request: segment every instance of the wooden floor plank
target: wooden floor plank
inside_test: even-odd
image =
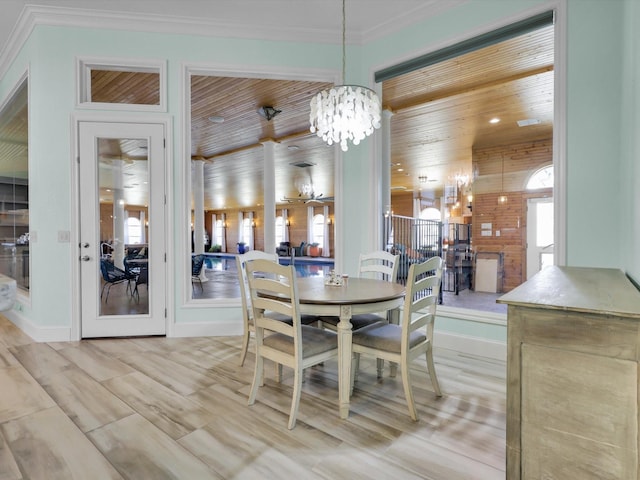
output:
[[[35,412],[55,406],[54,402],[34,378],[30,376],[26,369],[21,366],[13,366],[0,369],[0,424]]]
[[[54,479],[84,480],[89,478],[112,479],[122,478],[107,460],[58,407],[54,406],[0,425],[3,434],[26,479],[32,480],[41,479],[45,480]]]
[[[287,427],[292,391],[292,374],[286,367],[281,383],[275,379],[275,364],[266,362],[266,384],[259,389],[255,405],[247,406],[255,359],[251,342],[244,367],[239,367],[240,337],[91,339],[78,342],[34,343],[0,315],[0,332],[7,335],[0,344],[0,480],[98,478],[253,479],[303,478],[307,479],[366,478],[428,479],[432,480],[505,479],[506,363],[447,350],[434,349],[436,369],[444,395],[436,398],[422,358],[410,365],[419,422],[413,422],[409,416],[400,375],[390,378],[388,365],[382,378],[377,378],[375,359],[363,356],[348,419],[341,420],[338,412],[337,363],[333,360],[306,370],[296,427],[290,431]]]
[[[98,382],[83,371],[76,367],[69,369],[43,380],[43,386],[48,393],[60,407],[78,427],[81,431],[87,432],[135,413],[122,399],[114,395]]]
[[[139,372],[135,372],[124,376],[105,381],[104,385],[114,394],[125,401],[133,409],[159,428],[173,439],[178,439],[205,425],[213,419],[214,415],[188,398],[178,394]]]
[[[175,442],[158,428],[138,414],[135,414],[90,432],[88,436],[122,475],[126,479],[152,479],[156,480],[181,478],[188,479],[208,479],[223,478],[218,476],[194,455]],[[139,440],[132,443],[132,437]]]

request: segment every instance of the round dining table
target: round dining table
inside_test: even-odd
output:
[[[341,418],[345,419],[349,416],[352,346],[352,327],[350,320],[352,316],[358,314],[391,311],[397,321],[399,307],[404,303],[405,286],[381,280],[365,278],[348,278],[342,286],[325,285],[326,277],[297,277],[297,286],[301,314],[307,314],[339,317],[340,321],[337,326],[338,346],[339,407]]]

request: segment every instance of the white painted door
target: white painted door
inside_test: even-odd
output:
[[[543,268],[554,264],[554,207],[553,198],[532,198],[527,200],[527,279],[529,279]]]
[[[166,333],[165,187],[165,161],[164,125],[109,122],[79,122],[80,242],[79,248],[81,297],[81,316],[80,329],[82,338],[146,335],[162,335]]]

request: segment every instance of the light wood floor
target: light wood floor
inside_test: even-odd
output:
[[[110,339],[63,343],[35,343],[0,315],[0,479],[190,479],[372,479],[505,479],[505,363],[436,349],[436,365],[444,397],[435,398],[423,362],[416,361],[412,369],[420,420],[412,423],[407,412],[400,376],[376,380],[374,361],[363,356],[359,380],[353,393],[350,418],[341,421],[338,414],[336,364],[330,362],[307,371],[296,428],[289,432],[286,427],[291,396],[291,376],[286,376],[281,384],[274,381],[274,367],[268,364],[266,385],[259,390],[256,405],[247,407],[247,397],[253,373],[253,356],[250,352],[244,367],[238,366],[240,337],[174,339],[160,338]]]

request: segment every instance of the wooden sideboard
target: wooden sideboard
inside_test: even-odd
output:
[[[507,480],[528,479],[639,479],[639,424],[640,293],[621,270],[600,268],[548,267],[497,301],[508,305],[507,376]]]

